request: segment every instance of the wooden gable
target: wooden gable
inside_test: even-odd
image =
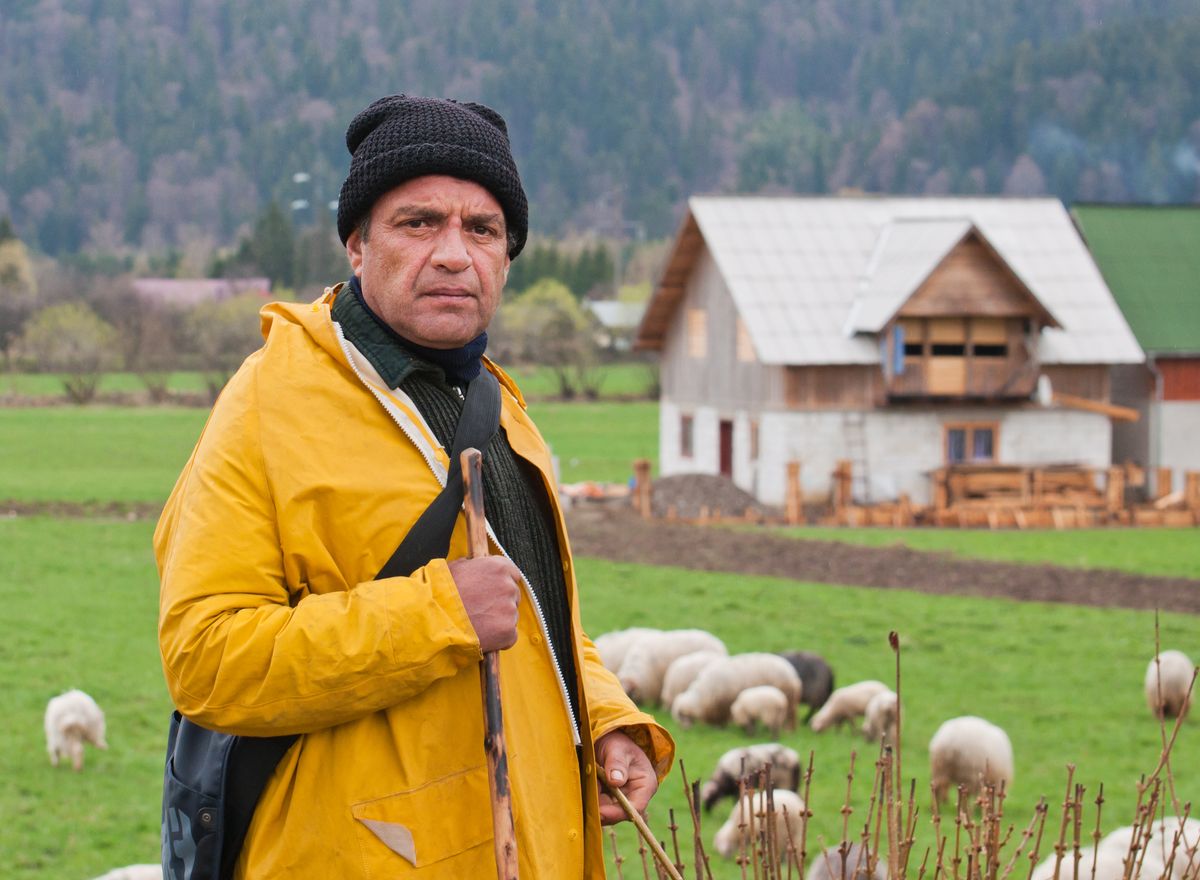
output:
[[[695,217],[689,211],[677,236],[660,281],[651,298],[637,330],[634,347],[643,350],[661,350],[671,319],[683,298],[688,280],[697,259],[704,247],[704,240]]]
[[[897,312],[897,317],[923,317],[964,316],[1004,318],[1028,317],[1045,326],[1058,327],[1058,323],[1027,286],[977,231],[973,228],[944,257]]]

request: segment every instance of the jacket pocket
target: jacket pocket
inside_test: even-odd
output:
[[[461,855],[464,864],[448,863],[442,868],[454,867],[457,876],[473,876],[463,872],[471,861],[494,866],[492,847],[481,847],[492,840],[491,808],[486,766],[480,765],[430,782],[411,790],[353,804],[351,810],[356,823],[356,832],[368,876],[402,876],[408,874],[400,868],[405,862],[410,868],[421,869]]]

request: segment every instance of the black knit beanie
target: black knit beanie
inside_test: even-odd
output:
[[[394,95],[374,101],[351,121],[345,139],[351,155],[350,170],[341,188],[338,206],[338,231],[343,244],[382,194],[410,179],[429,174],[444,174],[476,182],[488,190],[501,204],[512,243],[508,256],[514,259],[525,246],[528,223],[527,202],[509,144],[505,122],[497,112],[481,104],[433,98]]]

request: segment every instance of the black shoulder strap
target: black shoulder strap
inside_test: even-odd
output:
[[[390,558],[376,575],[376,579],[408,575],[431,560],[445,557],[458,513],[463,501],[463,483],[459,458],[465,449],[474,447],[483,451],[498,428],[500,411],[499,385],[494,375],[482,368],[479,374],[469,385],[463,408],[454,437],[446,486],[425,510]]]

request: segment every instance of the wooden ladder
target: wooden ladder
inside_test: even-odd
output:
[[[852,463],[852,496],[864,505],[871,505],[871,498],[865,423],[867,413],[860,411],[843,411],[843,433],[845,448],[844,458]]]

